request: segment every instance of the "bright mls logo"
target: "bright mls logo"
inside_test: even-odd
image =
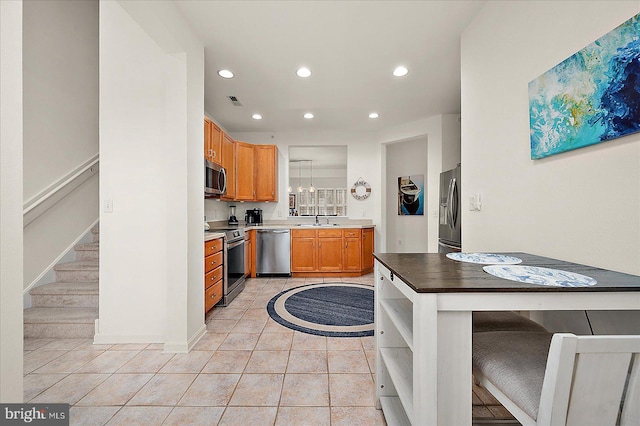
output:
[[[5,425],[31,424],[52,426],[59,425],[69,425],[69,404],[0,404],[2,415],[3,415],[0,424]]]

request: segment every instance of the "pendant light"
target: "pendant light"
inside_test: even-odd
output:
[[[301,163],[300,161],[298,162],[299,166],[299,182],[298,191],[300,194],[303,190],[303,188],[301,184]]]
[[[310,160],[311,166],[310,171],[311,169],[310,178],[310,183],[309,192],[311,193],[315,192],[315,188],[314,188],[312,180],[313,178],[313,165],[312,160]]]

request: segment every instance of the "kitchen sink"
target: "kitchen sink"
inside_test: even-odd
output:
[[[296,224],[296,226],[303,227],[331,227],[338,226],[337,222],[332,224]]]

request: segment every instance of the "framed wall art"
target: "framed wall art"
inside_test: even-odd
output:
[[[412,175],[408,176],[398,177],[398,215],[424,215],[424,175]]]
[[[537,159],[614,139],[640,131],[640,36],[640,14],[638,14],[535,79],[529,83],[529,104],[531,159]]]

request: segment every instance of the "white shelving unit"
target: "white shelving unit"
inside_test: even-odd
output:
[[[317,214],[317,203],[316,192],[309,192],[309,190],[305,188],[302,192],[297,192],[298,198],[298,214],[301,216],[309,216]]]
[[[347,192],[347,188],[317,188],[313,193],[306,189],[297,193],[299,198],[298,205],[298,212],[300,216],[315,215],[330,215],[347,216],[347,211],[346,196]]]
[[[414,405],[420,402],[414,400],[417,385],[414,381],[414,365],[420,357],[419,348],[414,348],[414,311],[415,293],[405,284],[386,269],[380,263],[376,262],[376,307],[375,311],[377,364],[376,369],[376,395],[379,406],[383,411],[388,424],[393,425],[404,425],[421,424],[417,421]]]

